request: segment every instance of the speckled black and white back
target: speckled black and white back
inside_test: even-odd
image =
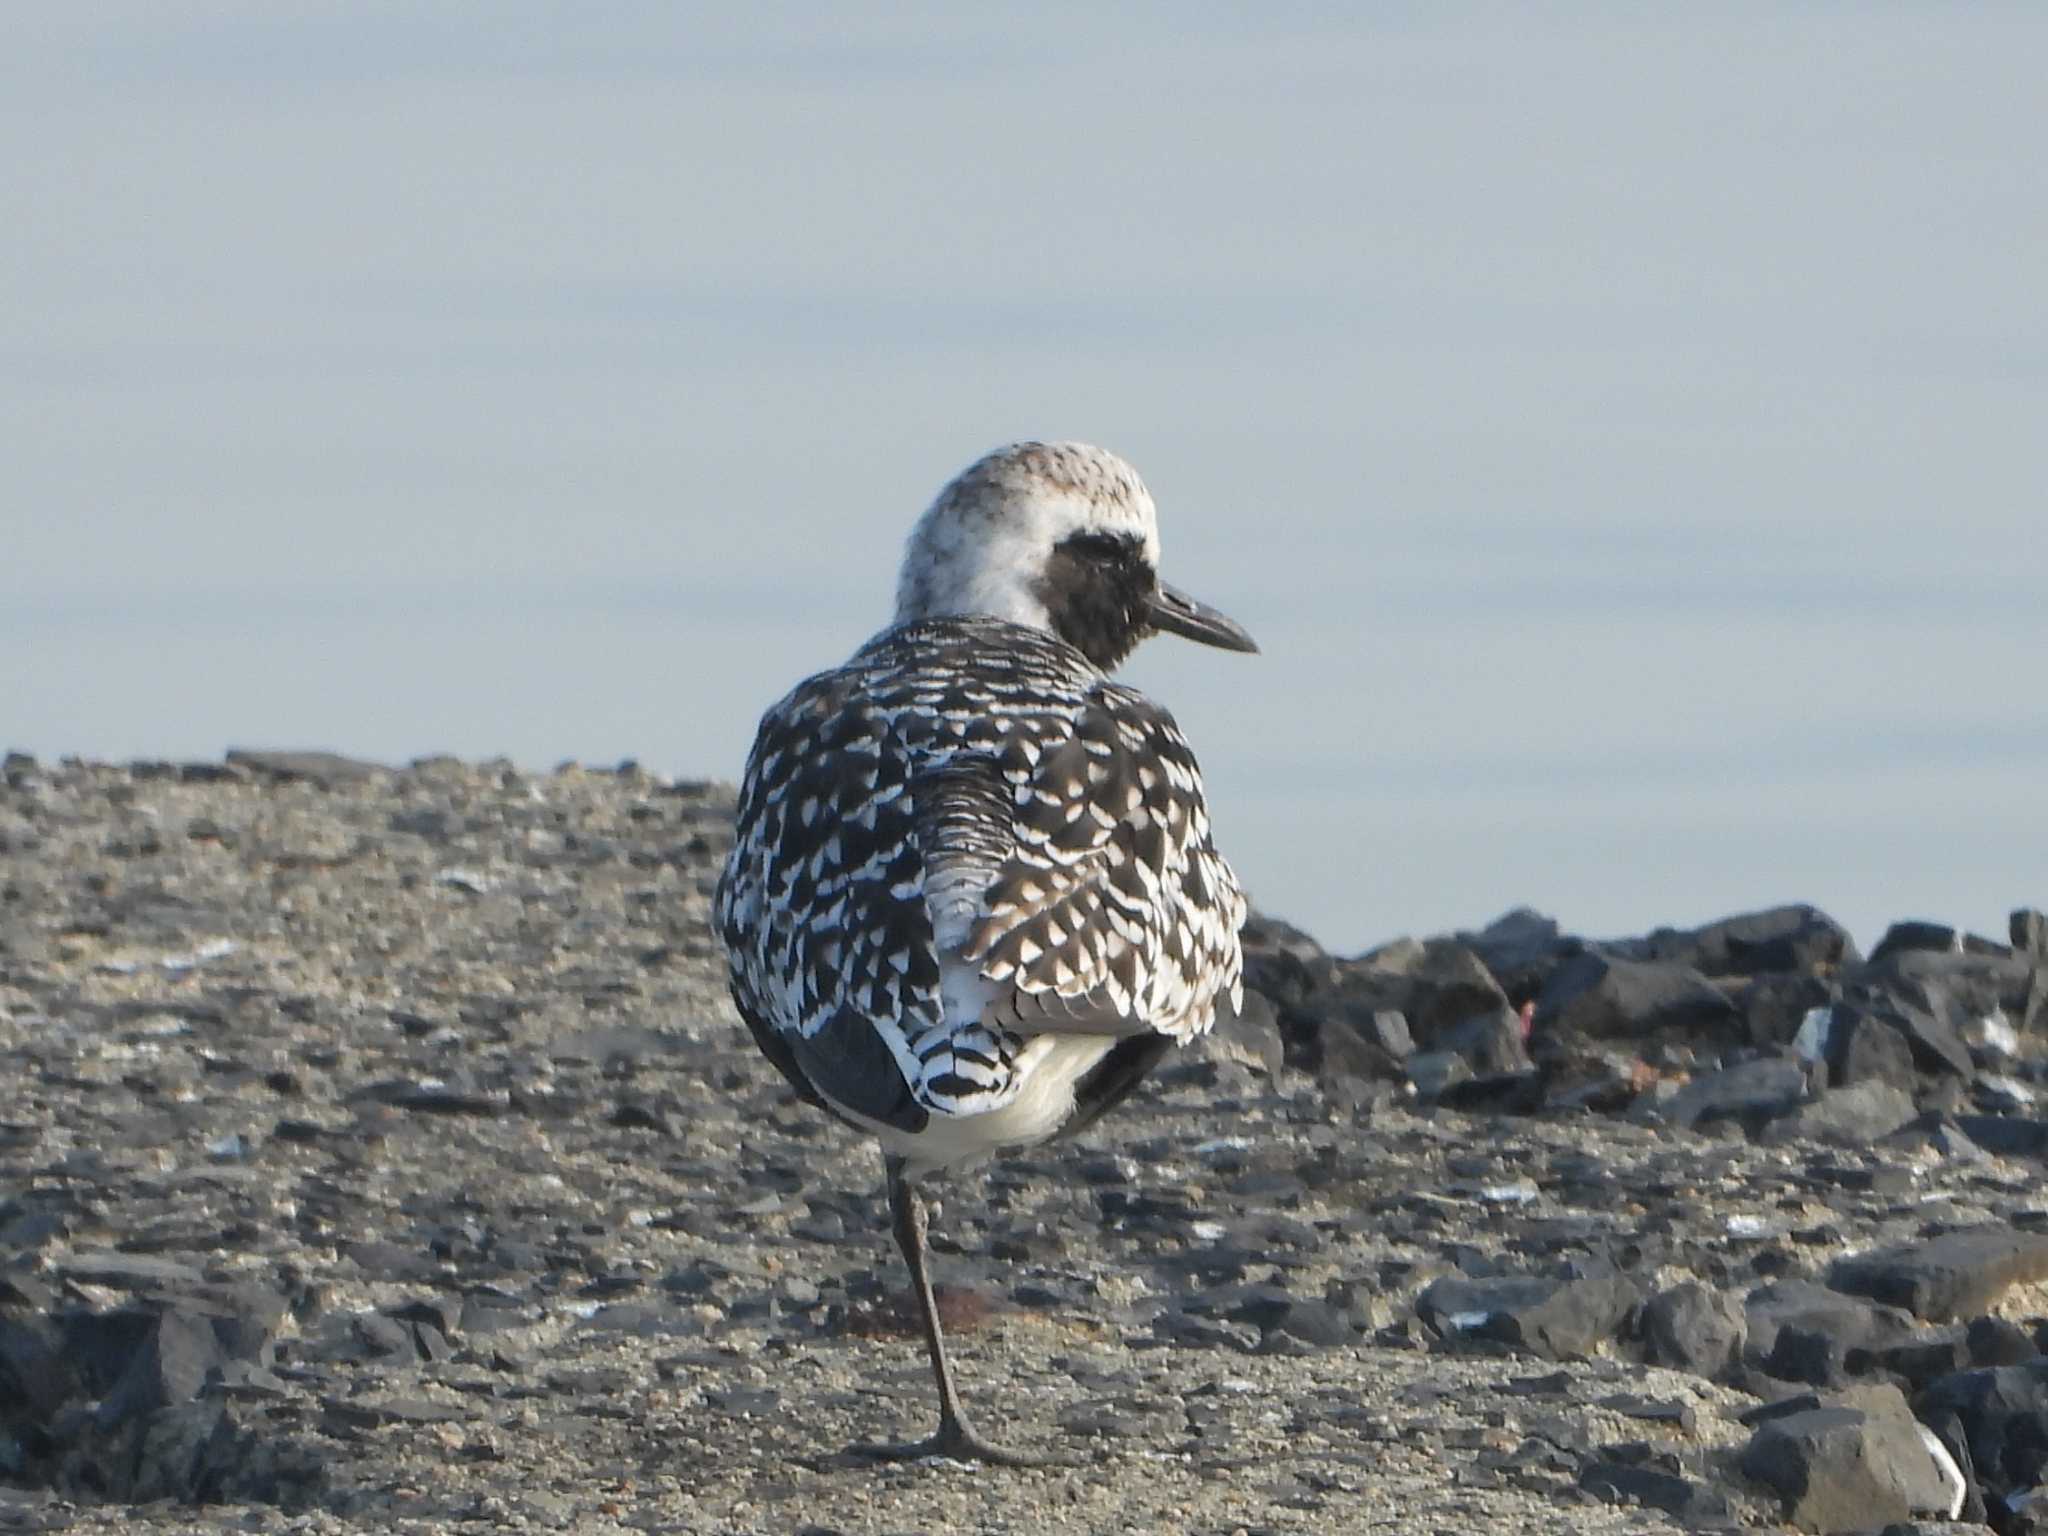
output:
[[[899,586],[898,619],[840,667],[807,679],[765,714],[742,783],[736,841],[714,902],[738,1008],[764,1050],[803,1095],[881,1136],[885,1146],[918,1168],[940,1167],[1052,1134],[1126,1093],[1164,1046],[1209,1029],[1220,996],[1239,1001],[1244,894],[1212,843],[1200,769],[1170,714],[1105,672],[1156,626],[1195,623],[1198,639],[1247,649],[1243,631],[1158,582],[1152,499],[1128,464],[1085,444],[1022,444],[987,456],[950,484],[914,529]]]
[[[1219,994],[1238,995],[1245,900],[1229,867],[1212,845],[1198,764],[1170,715],[1135,691],[1109,681],[1074,649],[1052,635],[997,619],[947,618],[897,626],[879,635],[844,666],[805,681],[764,717],[742,787],[737,840],[715,904],[739,1006],[756,1030],[773,1029],[821,1096],[862,1119],[914,1130],[928,1117],[998,1109],[1018,1091],[1017,1060],[1034,1034],[1082,1030],[1112,1037],[1152,1031],[1181,1041],[1210,1027]],[[949,1015],[940,968],[951,951],[989,983],[979,1016]]]

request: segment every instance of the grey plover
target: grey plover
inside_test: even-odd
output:
[[[1133,468],[1105,450],[1076,443],[1022,443],[989,453],[948,484],[913,529],[903,562],[894,621],[840,666],[807,679],[765,714],[745,770],[735,844],[714,901],[735,1003],[760,1047],[802,1098],[881,1140],[894,1230],[911,1278],[940,1399],[938,1432],[922,1442],[854,1448],[872,1456],[945,1455],[1007,1464],[1037,1460],[990,1443],[969,1422],[954,1384],[926,1267],[923,1177],[1083,1127],[1128,1095],[1168,1047],[1208,1030],[1221,996],[1240,1004],[1242,889],[1212,842],[1200,769],[1168,711],[1106,675],[1144,638],[1161,630],[1234,651],[1257,649],[1238,624],[1160,581],[1154,502]]]

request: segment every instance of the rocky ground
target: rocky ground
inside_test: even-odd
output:
[[[2041,1186],[2048,924],[2021,912],[2006,943],[1903,924],[1866,960],[1825,916],[1800,907],[1598,945],[1519,912],[1484,930],[1337,960],[1280,923],[1255,924],[1247,1012],[1089,1135],[958,1181],[937,1221],[938,1269],[967,1392],[989,1430],[1068,1459],[1034,1471],[861,1464],[844,1446],[930,1427],[929,1375],[904,1310],[873,1149],[794,1102],[730,1014],[705,914],[731,811],[728,791],[638,773],[423,762],[397,772],[318,755],[240,754],[223,764],[103,766],[7,759],[0,818],[0,1530],[355,1530],[1585,1532],[1758,1528],[2036,1531],[2048,1526],[2048,1198]]]

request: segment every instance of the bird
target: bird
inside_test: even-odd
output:
[[[934,1175],[1085,1128],[1131,1093],[1168,1050],[1209,1030],[1221,1005],[1242,1008],[1244,891],[1213,842],[1202,772],[1170,712],[1109,675],[1143,639],[1164,631],[1231,652],[1259,649],[1242,625],[1160,580],[1156,505],[1138,473],[1117,455],[1085,443],[1026,441],[993,450],[950,480],[913,526],[902,559],[893,620],[841,665],[807,678],[764,713],[742,776],[732,848],[713,895],[734,1005],[759,1048],[799,1097],[881,1143],[893,1234],[907,1267],[938,1394],[939,1427],[925,1440],[852,1446],[863,1457],[1031,1465],[1054,1459],[998,1445],[975,1428],[958,1392],[925,1262],[929,1213],[921,1186]]]

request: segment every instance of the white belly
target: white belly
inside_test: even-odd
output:
[[[1116,1044],[1114,1037],[1085,1035],[1040,1035],[1029,1040],[1017,1059],[1018,1092],[999,1108],[963,1116],[933,1112],[923,1130],[915,1133],[867,1121],[888,1153],[905,1157],[911,1178],[936,1170],[977,1162],[1003,1149],[1034,1144],[1056,1133],[1073,1112],[1076,1083]]]

